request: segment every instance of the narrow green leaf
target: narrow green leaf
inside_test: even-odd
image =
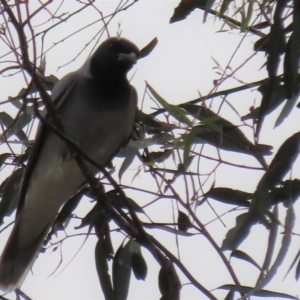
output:
[[[230,4],[233,0],[223,0],[222,3],[219,13],[220,17],[224,15],[224,14],[227,10]]]
[[[122,288],[122,284],[123,280],[122,281],[122,276],[125,275],[125,278],[123,278],[127,281],[125,282],[126,286],[127,287],[125,293],[126,291],[125,297],[121,298],[122,295],[119,295],[120,299],[125,300],[127,297],[130,279],[130,265],[127,265],[127,270],[126,274],[122,274],[125,272],[119,271],[119,266],[125,266],[125,262],[124,259],[120,259],[123,248],[123,242],[118,249],[115,255],[113,260],[112,271],[113,282],[114,294],[114,298],[116,298],[117,297],[116,292],[116,288],[117,288],[119,292]],[[118,287],[118,282],[122,283]],[[127,264],[131,263],[131,260],[130,263],[126,262]]]
[[[140,51],[140,57],[139,59],[143,58],[147,56],[153,51],[156,46],[158,42],[158,40],[156,36],[154,39],[143,48]]]
[[[56,76],[52,75],[47,76],[45,77],[38,74],[39,79],[40,77],[40,82],[44,88],[48,91],[50,91],[52,90],[54,86],[59,80]],[[21,99],[26,95],[30,95],[38,92],[38,89],[34,82],[30,87],[29,91],[26,87],[26,89],[21,89],[17,96],[16,95],[15,99]]]
[[[178,276],[172,263],[169,260],[169,263],[161,267],[160,272],[159,270],[158,282],[159,288],[162,295],[161,299],[168,300],[178,300],[180,299],[179,295],[181,286],[180,283]]]
[[[115,296],[114,300],[126,300],[127,298],[129,287],[131,274],[132,262],[132,257],[133,253],[137,253],[140,246],[138,243],[131,239],[124,247],[121,245],[118,250],[115,256],[113,263],[113,281]]]
[[[130,205],[132,209],[136,212],[141,213],[143,213],[143,209],[132,199],[128,197],[126,197],[126,202],[123,197],[124,196],[119,195],[117,191],[113,190],[110,191],[106,193],[106,196],[109,197],[112,202],[113,205],[118,207],[122,209],[128,209],[128,205]]]
[[[195,136],[197,132],[196,131],[198,130],[194,130],[194,127],[190,132],[190,133],[185,136],[184,135],[183,144],[184,149],[183,158],[183,164],[184,170],[185,172],[188,168],[190,164],[191,160],[190,154],[191,148],[193,144]]]
[[[280,293],[272,291],[266,290],[259,290],[261,291],[256,291],[253,295],[253,296],[262,297],[278,298],[282,298],[294,300],[297,300],[298,298],[284,293]],[[235,291],[241,293],[247,294],[254,289],[252,287],[244,286],[238,286],[229,284],[218,287],[217,289],[221,289]]]
[[[113,256],[114,252],[114,250],[111,239],[109,223],[110,219],[110,216],[106,213],[103,211],[101,211],[94,214],[93,215],[91,222],[91,227],[94,227],[96,235],[101,242],[102,244],[103,252],[102,252],[106,259],[110,260]]]
[[[171,155],[173,151],[172,149],[165,149],[164,151],[150,152],[149,152],[147,156],[143,156],[141,157],[144,164],[150,165],[154,165],[156,163],[161,163],[165,161]]]
[[[270,188],[277,184],[279,184],[282,179],[291,168],[294,162],[299,154],[300,132],[297,132],[286,140],[281,146],[277,152],[265,174],[261,180],[259,185],[263,184]]]
[[[13,118],[8,114],[5,112],[0,112],[0,120],[2,123],[6,128],[10,126],[13,122]]]
[[[253,217],[249,216],[249,213],[239,215],[236,219],[236,224],[234,228],[230,229],[227,233],[225,238],[223,241],[222,246],[222,250],[235,250],[245,238],[249,235],[250,231],[252,225],[256,223],[257,221],[258,220]]]
[[[159,284],[159,289],[162,295],[163,295],[168,292],[168,291],[170,288],[170,282],[169,280],[167,271],[163,268],[161,268],[159,272],[158,282]]]
[[[178,106],[177,106],[170,104],[157,93],[146,81],[146,85],[149,90],[154,97],[166,111],[168,111],[170,114],[171,115],[180,122],[184,123],[189,126],[192,126],[192,122],[187,118],[185,112]]]
[[[143,256],[141,250],[141,246],[137,247],[135,252],[132,255],[132,269],[135,276],[137,280],[145,280],[147,273],[148,270],[146,262]]]
[[[234,296],[235,292],[236,291],[230,290],[226,296],[224,300],[234,300]]]
[[[189,14],[197,8],[204,9],[205,9],[207,1],[208,0],[195,0],[193,1],[181,1],[178,6],[174,9],[174,12],[170,20],[170,23],[172,23],[184,20]]]
[[[212,7],[215,2],[215,0],[206,0],[205,10],[203,18],[203,23],[205,23],[207,18],[208,13]]]
[[[278,228],[279,225],[277,221],[272,220],[271,222],[269,234],[267,251],[265,256],[263,265],[261,269],[261,272],[258,278],[256,285],[257,285],[262,281],[266,274],[266,271],[270,269],[269,268],[274,253],[276,240],[277,240]],[[273,211],[274,219],[275,217],[278,221],[278,207],[279,206],[275,205]]]
[[[282,104],[287,97],[287,92],[285,86],[283,86],[281,81],[278,78],[274,84],[274,86],[272,92],[269,96],[270,98],[266,100],[268,102],[268,106],[266,108],[264,115],[265,116],[269,114]],[[260,107],[256,107],[258,108],[253,109],[250,113],[242,117],[241,116],[241,120],[256,119],[258,119],[260,112]],[[262,95],[263,97],[265,93],[266,93],[269,82],[269,80],[265,82],[258,88],[258,90]]]
[[[168,227],[168,226],[155,223],[156,224],[149,224],[145,223],[142,225],[146,228],[151,229],[156,229],[163,230],[172,234],[178,235],[181,236],[190,237],[195,235],[197,234],[185,232],[180,230],[177,230],[171,227]]]
[[[85,191],[80,191],[70,198],[64,205],[60,211],[58,215],[55,220],[54,224],[59,224],[63,225],[64,223],[64,228],[67,227],[68,224],[71,218],[70,217],[72,213],[77,207],[79,203],[83,196],[84,192]]]
[[[231,258],[234,257],[238,259],[244,260],[244,261],[248,262],[254,266],[258,269],[261,270],[261,267],[246,253],[242,251],[238,250],[233,250],[230,256]]]
[[[300,32],[300,6],[299,1],[293,1],[294,6],[292,11],[293,15],[293,21],[292,23],[293,29],[286,46],[284,60],[284,83],[287,90],[287,95],[288,99],[292,99],[299,91],[298,83],[299,61]]]
[[[296,280],[299,280],[300,274],[300,260],[299,260],[296,268],[295,275]],[[296,257],[296,259],[299,259],[300,253],[300,249]],[[290,268],[294,265],[292,264]]]
[[[137,154],[138,154],[138,150],[136,148],[128,147],[126,153],[125,159],[123,161],[121,166],[119,170],[118,176],[121,181],[121,179],[125,171],[129,168]]]
[[[18,116],[16,120],[15,120],[5,112],[1,112],[0,115],[0,120],[5,126],[8,130],[5,133],[1,138],[2,141],[7,140],[10,136],[15,135],[20,141],[27,142],[28,139],[26,135],[23,131],[22,129],[31,121],[31,115],[26,113],[22,113]]]
[[[194,105],[196,104],[184,103],[186,104],[181,104],[180,107],[187,111],[187,113],[200,120],[202,125],[206,125],[212,127],[215,131],[220,132],[221,132],[221,127],[228,126],[234,126],[232,123],[218,115],[215,112],[208,108],[204,106]]]
[[[286,3],[283,1],[279,1],[275,9],[273,23],[270,30],[270,34],[267,44],[266,42],[267,63],[267,68],[269,79],[268,85],[265,93],[263,96],[257,122],[256,132],[256,136],[258,137],[265,117],[269,108],[270,103],[270,99],[276,85],[276,78],[280,61],[280,57],[285,49],[285,39],[283,19],[282,16],[284,12]]]
[[[109,270],[108,264],[106,256],[106,249],[103,241],[99,240],[98,241],[95,248],[95,260],[97,272],[101,287],[106,300],[114,300],[114,292],[111,280],[111,278],[108,272]]]
[[[3,189],[3,194],[2,199],[0,203],[0,224],[4,223],[3,222],[3,218],[6,216],[9,216],[16,210],[19,198],[19,194],[21,186],[21,184],[24,172],[24,168],[20,168],[13,172],[13,173],[9,178],[6,183],[4,188]]]
[[[191,226],[192,228],[192,224],[188,216],[184,213],[180,211],[178,211],[178,220],[177,218],[178,225],[178,229],[182,231],[187,232],[187,231]]]
[[[75,227],[75,229],[79,229],[89,225],[94,225],[93,222],[93,216],[98,213],[101,213],[103,210],[100,202],[97,202],[94,206],[86,215],[82,220],[80,225],[77,227]],[[88,197],[91,195],[88,195],[86,193],[84,194]]]
[[[137,117],[136,117],[138,122],[142,123],[147,133],[152,134],[171,131],[176,127],[172,124],[170,124],[156,120],[153,116],[146,114],[140,110],[138,110],[137,113]]]
[[[171,134],[161,132],[163,133],[157,133],[152,135],[151,141],[152,141],[154,145],[162,145],[162,148],[168,148],[170,143],[170,142],[174,140],[174,138]]]
[[[286,230],[285,231],[283,235],[281,246],[281,247],[274,262],[272,266],[263,279],[252,291],[248,293],[248,296],[254,295],[255,292],[260,290],[266,285],[270,282],[277,272],[278,269],[281,265],[288,251],[291,241],[292,230],[294,225],[295,218],[295,214],[292,203],[287,210],[286,214],[285,225]]]
[[[247,207],[251,206],[249,200],[253,199],[253,194],[251,193],[247,193],[243,191],[231,189],[229,188],[219,187],[217,188],[213,188],[205,194],[204,193],[204,198],[208,198],[208,197],[217,201],[228,204],[241,206]]]
[[[248,8],[246,17],[242,19],[241,26],[241,31],[243,32],[249,27],[249,23],[251,20],[253,12],[254,0],[249,0],[248,3]]]
[[[10,153],[4,153],[0,155],[0,169],[8,157],[10,157]]]

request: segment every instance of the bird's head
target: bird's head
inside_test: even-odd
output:
[[[140,55],[138,47],[130,41],[124,38],[117,37],[113,37],[108,39],[101,44],[92,56],[90,68],[91,74],[95,79],[101,79],[106,78],[112,76],[121,76],[125,77],[127,73],[137,61]]]

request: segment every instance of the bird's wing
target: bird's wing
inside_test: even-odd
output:
[[[25,197],[27,190],[28,185],[32,171],[33,170],[41,148],[45,135],[46,128],[44,124],[40,123],[37,131],[33,146],[32,147],[26,167],[23,177],[22,182],[19,198],[17,213],[17,216],[24,202]],[[73,87],[76,81],[77,77],[77,72],[73,72],[68,74],[58,81],[53,88],[51,97],[53,101],[54,106],[56,110],[63,105],[63,103],[66,99],[66,97]]]

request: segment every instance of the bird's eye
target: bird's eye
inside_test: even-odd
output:
[[[117,47],[118,46],[114,43],[111,43],[109,46],[109,47],[111,50],[115,50]]]
[[[119,43],[113,42],[109,45],[109,49],[116,53],[118,53],[122,52],[122,47]]]

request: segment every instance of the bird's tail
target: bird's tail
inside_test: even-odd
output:
[[[20,287],[25,279],[35,260],[41,247],[50,225],[47,225],[34,240],[32,240],[24,246],[21,246],[19,241],[20,225],[21,223],[19,218],[15,224],[8,241],[6,245],[0,258],[0,289],[7,292],[12,291]]]

